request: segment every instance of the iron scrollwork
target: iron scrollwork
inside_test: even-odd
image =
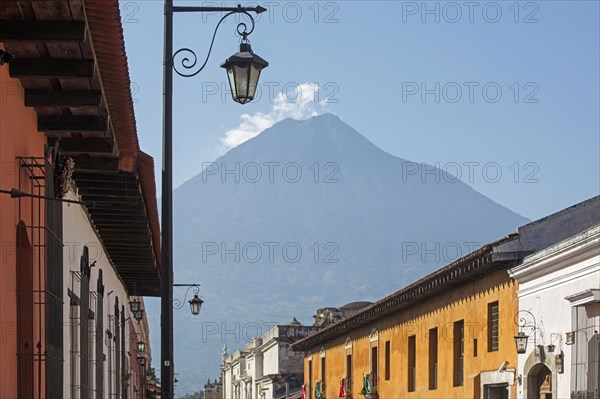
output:
[[[248,36],[254,31],[255,25],[255,21],[253,17],[249,12],[242,10],[240,5],[238,5],[239,10],[229,12],[223,16],[217,24],[213,34],[208,53],[204,62],[198,70],[191,72],[186,72],[195,68],[198,61],[198,58],[195,52],[189,48],[181,48],[174,53],[172,59],[173,70],[179,75],[186,78],[195,76],[203,70],[207,64],[211,54],[218,29],[223,21],[228,17],[234,14],[242,14],[248,17],[251,22],[251,27],[249,31],[246,22],[239,22],[236,29],[239,36],[241,36],[241,42],[248,42]],[[176,60],[179,55],[182,57],[178,63]],[[177,69],[181,67],[182,69]]]
[[[189,291],[193,289],[193,291],[192,295],[196,295],[199,293],[199,289],[200,285],[198,284],[175,284],[172,286],[177,287],[182,287],[180,286],[188,287],[182,300],[178,299],[174,299],[173,301],[173,305],[174,309],[180,309],[185,305],[186,301]]]
[[[525,333],[528,331],[533,335],[533,342],[534,346],[535,356],[539,356],[537,342],[537,332],[538,328],[535,317],[530,311],[525,310],[521,310],[515,314],[515,324],[519,327],[519,331]]]

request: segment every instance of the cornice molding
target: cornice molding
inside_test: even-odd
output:
[[[573,265],[600,255],[600,225],[595,227],[548,248],[526,257],[521,265],[508,270],[510,276],[515,279],[520,283],[525,283],[537,278],[544,276]]]

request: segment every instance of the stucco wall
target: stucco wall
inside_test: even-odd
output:
[[[594,237],[589,236],[567,243],[563,243],[526,259],[523,265],[519,266],[520,271],[516,278],[520,280],[519,289],[519,309],[531,312],[535,317],[537,345],[556,345],[554,353],[549,353],[544,348],[549,369],[555,371],[555,354],[563,353],[564,373],[553,373],[552,377],[556,395],[560,398],[570,398],[572,351],[573,347],[565,343],[566,333],[574,329],[571,323],[572,311],[572,304],[566,297],[589,290],[600,288],[600,246],[597,228]],[[519,355],[519,372],[523,377],[523,385],[519,385],[518,398],[526,397],[525,389],[527,382],[527,375],[536,364],[545,361],[533,353],[534,347],[533,333],[528,330],[530,337],[526,354]],[[582,248],[583,241],[587,241],[587,248]],[[528,315],[524,315],[528,322],[532,322]]]
[[[279,374],[279,345],[276,344],[271,346],[263,353],[263,375],[275,374]]]
[[[509,369],[516,367],[515,331],[514,316],[517,307],[516,296],[516,284],[509,277],[506,271],[502,270],[457,289],[353,331],[324,344],[326,364],[326,397],[333,398],[338,396],[340,379],[346,375],[346,355],[351,353],[353,362],[353,385],[351,391],[353,398],[360,398],[363,374],[371,373],[370,360],[371,347],[378,346],[379,393],[381,398],[475,398],[480,396],[479,376],[482,371],[497,371],[505,360]],[[463,319],[465,324],[464,385],[460,387],[453,387],[453,322]],[[487,352],[487,304],[495,301],[499,301],[499,351]],[[429,329],[438,327],[438,389],[429,390],[428,355],[429,351],[428,336]],[[410,393],[407,388],[408,374],[407,342],[410,335],[416,335],[416,390]],[[311,349],[312,355],[312,374],[311,389],[314,389],[314,382],[320,379],[321,371],[320,346]],[[385,362],[384,355],[385,341],[390,341],[390,380],[384,380]],[[305,357],[305,383],[309,383],[308,357]],[[373,343],[369,336],[374,327],[379,333]],[[478,356],[474,356],[474,338],[478,341]],[[347,336],[352,340],[351,349],[345,349]],[[511,398],[516,396],[515,388],[511,387]]]
[[[130,316],[127,294],[122,282],[113,268],[99,239],[92,227],[82,206],[75,204],[63,204],[63,211],[64,277],[64,323],[66,327],[63,331],[65,345],[64,350],[65,355],[64,368],[64,389],[65,397],[70,397],[71,389],[71,373],[72,367],[69,344],[71,340],[70,336],[69,303],[70,299],[67,295],[67,288],[79,293],[78,283],[73,287],[73,276],[72,271],[80,271],[80,259],[84,246],[88,246],[90,263],[97,262],[91,270],[90,291],[95,291],[100,268],[103,272],[103,282],[105,287],[103,320],[104,330],[109,328],[109,315],[114,314],[114,308],[116,297],[119,301],[119,309],[124,305],[126,318]],[[126,328],[125,351],[132,353],[132,358],[127,361],[137,362],[134,349],[130,348],[129,328]],[[108,362],[104,361],[104,393],[108,396]],[[108,361],[108,347],[105,333],[103,350]],[[71,191],[66,198],[77,199]]]
[[[1,330],[0,349],[0,398],[17,398],[17,313],[16,294],[17,274],[16,227],[19,222],[19,202],[21,205],[21,216],[26,225],[37,224],[37,210],[32,224],[30,207],[31,199],[12,199],[6,194],[0,194],[0,326]],[[19,80],[9,78],[7,65],[0,67],[0,188],[9,190],[13,187],[19,187],[19,181],[30,182],[29,178],[19,166],[16,156],[29,156],[42,157],[46,141],[45,136],[37,131],[37,122],[35,110],[24,107],[24,92]],[[34,254],[35,270],[37,270],[38,251]],[[37,274],[34,272],[34,287],[37,287]],[[36,310],[35,318],[37,322],[37,306],[33,306]],[[29,187],[23,187],[23,190],[29,192]],[[35,244],[44,244],[36,240]],[[34,342],[39,341],[36,335]],[[42,222],[44,216],[42,208]]]

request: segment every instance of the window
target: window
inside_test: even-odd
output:
[[[386,341],[385,344],[385,379],[386,381],[390,380],[390,351],[391,353],[390,346],[390,341]]]
[[[498,301],[487,304],[488,306],[488,352],[498,351],[499,347],[499,305]]]
[[[34,386],[34,358],[33,353],[34,347],[34,324],[33,265],[34,263],[33,258],[34,250],[28,236],[27,227],[23,221],[20,221],[17,227],[17,276],[16,280],[18,285],[17,296],[16,295],[18,311],[17,316],[17,331],[18,359],[17,368],[18,392],[20,397],[32,398]]]
[[[407,367],[408,375],[408,391],[411,392],[415,391],[416,383],[416,336],[408,336],[408,369]]]
[[[326,379],[326,361],[325,357],[321,357],[321,391],[324,392],[325,392]]]
[[[94,313],[93,313],[96,308],[96,300],[97,296],[96,293],[92,292],[90,297],[89,310],[90,317],[88,321],[88,336],[87,340],[88,344],[87,350],[88,356],[88,366],[87,370],[88,376],[88,398],[94,398],[95,396],[95,348],[96,344],[95,340],[96,334],[96,318]]]
[[[308,363],[308,398],[311,399],[312,397],[312,388],[313,384],[312,379],[313,381],[312,366],[312,360],[309,360]]]
[[[377,346],[375,346],[371,348],[371,370],[372,384],[374,385],[378,385],[378,350]]]
[[[465,321],[461,320],[454,323],[453,336],[454,362],[453,374],[454,386],[463,386],[464,381],[464,322]]]
[[[102,269],[98,269],[97,290],[97,298],[95,315],[96,321],[95,355],[96,363],[95,361],[96,368],[95,372],[96,396],[98,398],[104,397],[104,303],[104,296],[103,273]]]
[[[71,398],[79,398],[79,371],[80,363],[79,340],[80,332],[79,334],[80,320],[78,299],[73,294],[70,305],[70,332],[69,336],[70,340],[70,354],[71,358],[70,368]]]
[[[478,353],[478,343],[477,339],[474,339],[473,342],[473,356],[476,357],[477,357]]]
[[[117,296],[115,299],[114,318],[115,322],[114,335],[113,351],[114,367],[115,394],[118,399],[121,391],[121,349],[120,320],[119,301]]]
[[[346,357],[346,380],[347,388],[349,395],[352,391],[352,356],[353,355],[349,354]]]
[[[589,398],[598,397],[600,385],[600,303],[596,302],[591,302],[572,307],[572,317],[571,321],[574,335],[574,343],[571,347],[571,387],[572,397],[581,398]]]
[[[429,330],[429,390],[437,389],[438,373],[438,331],[437,327]]]
[[[109,314],[108,317],[109,325],[106,334],[107,358],[107,365],[108,369],[107,378],[107,397],[112,398],[114,391],[114,376],[113,378],[114,370],[114,316]]]

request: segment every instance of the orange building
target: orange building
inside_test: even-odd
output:
[[[44,315],[33,302],[39,302],[40,296],[33,293],[44,289],[43,282],[39,280],[40,271],[46,266],[40,252],[45,240],[45,231],[30,226],[45,225],[45,210],[41,200],[35,199],[16,201],[4,194],[0,194],[0,324],[1,331],[0,348],[0,398],[31,397],[44,383],[44,374],[40,372],[41,363],[34,364],[34,356],[45,348],[37,348],[37,343],[41,341],[42,330],[38,327],[44,323]],[[30,169],[27,165],[39,162],[44,167],[44,149],[47,138],[37,130],[37,116],[34,110],[23,107],[24,91],[19,81],[10,77],[6,65],[0,68],[0,188],[18,188],[32,194],[45,195],[44,185],[30,178]]]
[[[308,398],[362,397],[361,392],[366,397],[396,398],[516,398],[516,378],[515,371],[517,356],[514,338],[515,332],[514,316],[517,311],[516,283],[509,278],[507,269],[515,265],[523,255],[519,250],[518,238],[514,235],[484,247],[466,256],[360,311],[353,315],[295,343],[292,349],[305,352],[304,379]]]
[[[141,296],[158,296],[160,289],[160,235],[156,197],[153,159],[139,149],[118,0],[66,0],[49,2],[4,1],[0,3],[0,327],[0,398],[142,398],[146,395],[144,359],[150,362],[150,350],[137,351],[138,340],[149,342],[147,325],[142,313],[134,312],[129,303]]]

